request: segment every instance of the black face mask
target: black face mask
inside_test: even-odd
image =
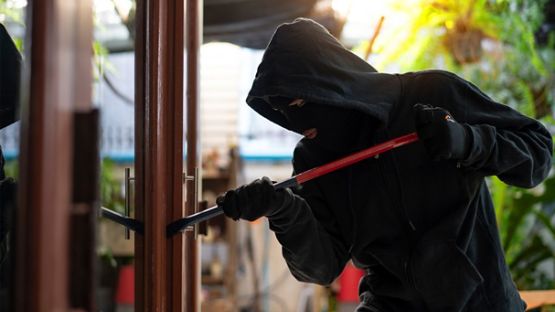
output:
[[[317,136],[309,141],[331,152],[339,154],[347,153],[352,151],[359,136],[361,114],[353,110],[349,110],[327,105],[323,105],[311,102],[307,102],[300,106],[289,106],[292,100],[283,98],[276,98],[272,103],[272,107],[281,111],[291,125],[294,131],[301,134],[308,129],[317,128]]]

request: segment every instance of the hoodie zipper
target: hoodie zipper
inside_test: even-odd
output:
[[[412,256],[412,250],[409,250],[407,260],[404,261],[404,267],[406,278],[410,288],[412,289],[416,289],[416,287],[415,282],[413,277],[411,268],[409,263]]]
[[[393,167],[395,171],[395,182],[396,182],[400,197],[399,202],[399,204],[403,213],[407,223],[409,226],[409,235],[414,233],[416,232],[416,228],[414,224],[410,218],[406,207],[402,199],[403,197],[401,193],[402,193],[402,186],[400,182],[400,176],[399,171],[397,167],[396,160],[394,155],[390,155],[393,159],[391,161]]]
[[[403,212],[409,226],[407,230],[407,237],[409,245],[407,257],[404,263],[405,269],[405,273],[410,289],[416,289],[416,286],[412,272],[410,264],[412,257],[414,245],[414,238],[416,234],[416,228],[414,224],[410,218],[406,207],[402,199],[402,194],[400,194],[400,199],[399,200],[402,207]],[[402,192],[402,186],[400,180],[400,176],[395,157],[395,155],[392,155],[392,165],[395,171],[395,180],[400,193]]]
[[[400,212],[405,220],[404,220],[408,226],[404,228],[407,234],[407,238],[409,242],[409,248],[407,256],[403,263],[403,267],[406,279],[411,289],[416,289],[413,277],[411,272],[409,263],[412,256],[412,240],[411,238],[416,231],[416,229],[413,223],[410,219],[407,211],[402,202],[400,202],[394,199],[390,199]],[[376,164],[382,180],[386,181],[385,173],[384,175],[383,171],[382,166],[378,160]],[[398,169],[395,166],[396,174]],[[379,158],[375,156],[376,160]]]
[[[415,232],[416,232],[416,228],[413,223],[408,214],[408,212],[402,200],[391,199],[394,204],[401,213],[403,218],[405,222],[408,226],[408,230],[407,233],[409,236]],[[400,195],[402,189],[399,180],[399,175],[397,167],[394,160],[389,160],[395,171],[395,181],[394,181],[397,185],[398,191]],[[388,181],[383,173],[382,162],[378,161],[379,155],[374,157],[376,160],[376,164],[381,177],[382,181]]]
[[[401,214],[406,226],[405,229],[409,246],[407,256],[403,263],[405,276],[408,284],[411,289],[416,289],[415,281],[412,274],[410,265],[410,261],[412,257],[413,249],[413,238],[416,233],[416,228],[414,224],[410,218],[406,207],[402,199],[402,186],[399,180],[400,178],[399,171],[396,162],[395,155],[390,155],[391,158],[387,160],[394,169],[395,173],[394,181],[390,181],[395,183],[400,197],[398,200],[394,198],[391,199],[393,203],[397,207]],[[387,181],[382,167],[382,161],[376,161],[380,175],[383,181]],[[379,155],[375,157],[378,160]]]

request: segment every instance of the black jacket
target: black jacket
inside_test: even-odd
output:
[[[484,180],[485,176],[496,175],[506,183],[521,187],[532,187],[543,181],[551,167],[552,142],[550,133],[538,122],[494,101],[472,84],[449,72],[435,70],[401,74],[379,74],[368,64],[348,51],[321,26],[310,20],[300,19],[278,28],[267,48],[247,100],[248,104],[261,115],[286,128],[292,129],[283,115],[271,108],[264,99],[269,95],[305,99],[316,103],[360,111],[366,120],[361,124],[357,150],[415,131],[412,108],[417,102],[447,109],[457,121],[469,125],[472,144],[468,157],[462,161],[432,161],[419,141],[306,183],[301,189],[289,192],[278,213],[270,217],[270,226],[283,248],[283,255],[293,275],[301,281],[328,285],[341,273],[347,261],[352,259],[355,265],[368,271],[359,286],[363,306],[379,311],[523,311],[525,306],[510,276],[501,247],[491,198]],[[297,144],[293,159],[294,172],[301,172],[340,157],[321,150],[306,138]]]

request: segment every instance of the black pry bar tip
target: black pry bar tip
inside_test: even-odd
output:
[[[212,218],[223,213],[223,207],[217,205],[202,211],[189,216],[172,222],[166,228],[166,235],[169,237],[183,231],[188,227],[193,226],[198,223]],[[274,184],[274,187],[276,190],[290,187],[294,187],[299,186],[295,177],[292,177],[284,181]]]
[[[137,220],[130,218],[118,213],[106,208],[101,207],[101,213],[102,217],[106,218],[123,226],[140,234],[143,234],[144,228],[143,223]]]

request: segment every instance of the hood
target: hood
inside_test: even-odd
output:
[[[393,103],[397,102],[399,91],[399,81],[395,75],[378,73],[372,66],[348,50],[321,25],[309,19],[301,18],[289,23],[283,24],[278,27],[266,49],[247,99],[247,104],[257,112],[271,121],[287,129],[294,131],[286,119],[280,112],[273,110],[267,101],[268,97],[277,96],[302,99],[319,104],[357,110],[375,118],[381,126],[386,123]]]

